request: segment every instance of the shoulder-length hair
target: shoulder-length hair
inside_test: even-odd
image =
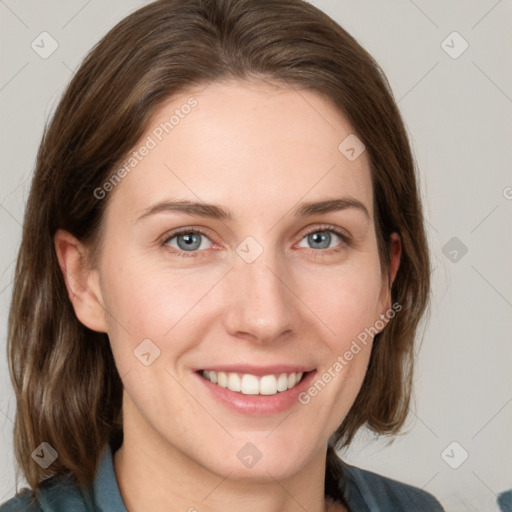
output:
[[[17,401],[14,434],[15,455],[20,468],[34,493],[43,480],[55,474],[72,476],[80,486],[91,486],[104,444],[119,445],[122,441],[122,385],[106,333],[94,332],[77,321],[56,256],[54,234],[62,228],[94,248],[100,237],[103,215],[110,196],[101,199],[93,192],[103,185],[143,135],[153,114],[170,98],[190,87],[225,79],[260,79],[299,89],[310,89],[331,100],[348,121],[368,152],[374,196],[375,226],[383,277],[389,276],[389,242],[392,231],[401,235],[402,251],[400,268],[391,288],[392,301],[403,306],[399,314],[375,337],[367,373],[354,405],[331,439],[335,446],[346,446],[363,424],[379,434],[397,433],[406,418],[410,400],[415,334],[428,305],[430,285],[429,256],[414,162],[404,125],[383,71],[357,41],[322,11],[301,0],[160,0],[139,9],[118,23],[88,54],[65,91],[42,137],[25,214],[21,244],[17,260],[9,319],[8,344],[9,369]],[[57,451],[59,457],[45,470],[30,455],[44,441]]]

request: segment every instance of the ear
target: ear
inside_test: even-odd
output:
[[[80,322],[90,329],[100,332],[107,332],[105,314],[99,281],[99,271],[88,266],[88,252],[86,247],[76,238],[68,232],[63,230],[58,230],[54,237],[54,244],[58,260],[66,285],[69,297],[71,301],[76,315]]]
[[[382,308],[381,314],[385,314],[391,307],[391,288],[399,268],[400,264],[402,249],[400,236],[395,232],[390,235],[389,264],[389,279],[386,277],[382,284],[381,302]]]

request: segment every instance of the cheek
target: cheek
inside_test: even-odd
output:
[[[117,352],[124,351],[129,355],[137,345],[147,338],[154,340],[161,349],[177,353],[188,348],[188,344],[194,343],[190,331],[197,328],[199,319],[204,323],[208,323],[210,311],[206,297],[225,272],[225,269],[216,269],[166,268],[165,266],[152,264],[146,258],[116,259],[115,264],[106,264],[103,269],[102,291],[105,307],[110,318],[109,327],[109,334],[115,350],[117,344]],[[180,339],[180,344],[172,343],[178,334]],[[189,336],[185,336],[184,332],[189,332]]]
[[[379,316],[381,285],[380,269],[377,260],[370,258],[362,259],[335,269],[321,269],[310,271],[302,286],[302,299],[309,308],[316,313],[326,328],[325,332],[330,333],[327,337],[333,350],[340,351],[367,328],[374,325]]]

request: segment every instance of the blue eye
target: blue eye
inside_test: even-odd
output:
[[[194,252],[199,250],[203,250],[208,248],[204,242],[206,240],[210,241],[205,234],[196,230],[189,230],[183,231],[174,234],[165,240],[164,244],[179,250],[187,252]],[[173,242],[174,240],[177,245],[176,246]]]
[[[305,241],[311,245],[309,247],[315,250],[322,249],[332,249],[338,245],[339,245],[339,240],[343,242],[347,241],[347,237],[340,232],[336,230],[332,229],[318,229],[311,231],[305,235],[301,242],[305,240]],[[334,241],[335,243],[338,238],[338,243],[333,246],[330,245]],[[304,248],[304,245],[298,245]]]
[[[205,255],[205,249],[211,248],[212,243],[208,236],[201,230],[196,228],[192,229],[186,229],[173,233],[164,240],[162,244],[173,249],[172,253],[180,257],[192,257],[196,258]],[[344,245],[349,244],[350,238],[341,231],[332,226],[323,226],[314,228],[304,235],[298,246],[308,248],[320,254],[328,254],[340,251]]]

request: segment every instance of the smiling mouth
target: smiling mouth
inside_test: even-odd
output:
[[[258,376],[246,373],[244,374],[233,372],[227,372],[208,370],[202,370],[197,373],[210,382],[220,387],[228,389],[232,391],[247,395],[272,395],[289,390],[296,386],[303,378],[306,373],[300,372],[273,374]]]

